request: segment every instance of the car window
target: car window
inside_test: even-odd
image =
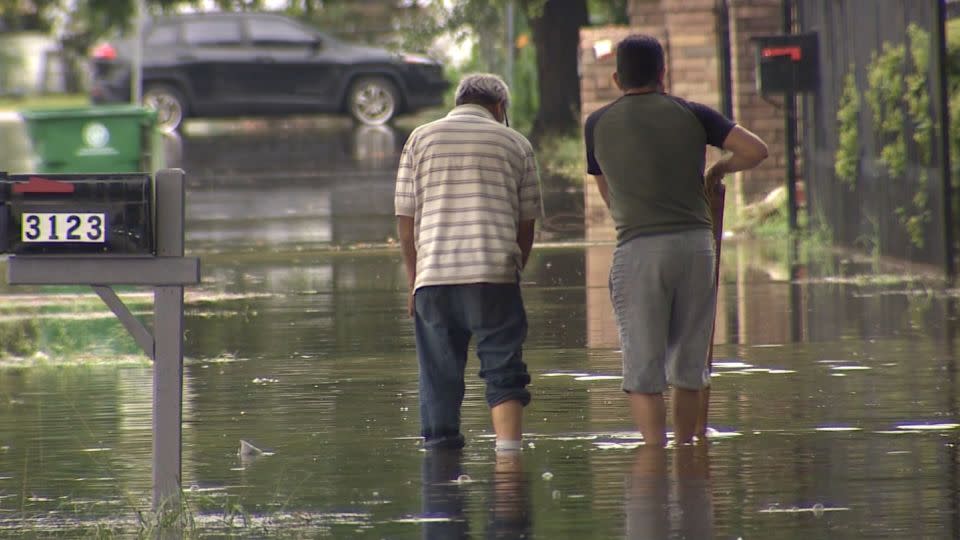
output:
[[[238,44],[242,42],[242,36],[240,26],[237,20],[215,20],[213,21],[189,21],[184,23],[184,39],[188,44],[197,45],[225,45]]]
[[[159,46],[172,45],[177,42],[178,35],[178,29],[176,25],[167,24],[155,27],[150,32],[146,40],[146,44],[153,46]]]
[[[248,21],[248,29],[251,40],[256,44],[265,45],[271,44],[280,45],[300,45],[311,43],[315,40],[315,36],[298,25],[290,21],[269,18],[254,18]]]

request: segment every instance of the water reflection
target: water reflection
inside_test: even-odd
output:
[[[531,330],[524,355],[534,380],[525,426],[527,448],[513,460],[496,456],[481,381],[470,377],[462,416],[472,444],[452,459],[435,459],[419,451],[416,366],[412,327],[404,315],[405,279],[399,252],[391,245],[393,161],[405,134],[373,129],[362,148],[351,126],[333,123],[299,127],[255,122],[220,128],[220,136],[188,130],[178,144],[190,178],[188,250],[202,258],[204,282],[187,292],[183,481],[200,536],[377,538],[456,537],[623,538],[662,537],[717,538],[957,538],[960,429],[956,362],[958,293],[935,282],[873,275],[873,267],[833,256],[799,260],[780,244],[731,240],[724,248],[712,425],[721,431],[708,448],[645,452],[632,429],[617,378],[620,364],[606,281],[613,245],[595,229],[585,244],[538,243],[523,279]],[[150,491],[151,370],[133,342],[93,294],[2,284],[0,293],[0,535],[76,536],[103,523],[133,535]],[[123,292],[138,315],[149,318],[149,294]],[[237,451],[242,439],[272,453],[251,462]]]
[[[393,197],[396,164],[403,135],[391,126],[359,126],[335,123],[305,130],[266,126],[224,133],[218,131],[171,140],[167,155],[181,155],[190,187],[187,202],[188,244],[196,250],[223,250],[242,245],[246,248],[278,250],[303,249],[368,242],[384,243],[394,238]]]
[[[530,502],[528,481],[523,469],[523,455],[519,452],[497,452],[492,484],[492,499],[489,504],[489,516],[486,538],[508,540],[532,538],[532,517],[533,513]]]
[[[174,155],[180,155],[191,186],[255,184],[279,180],[309,182],[350,182],[362,179],[394,178],[400,150],[407,134],[392,126],[360,126],[347,121],[285,122],[266,119],[229,124],[205,123],[185,132],[180,142],[169,150]]]
[[[423,490],[422,497],[423,511],[420,518],[423,524],[423,538],[431,540],[449,540],[473,538],[478,536],[471,534],[468,499],[470,494],[476,494],[475,479],[468,474],[463,465],[463,450],[431,450],[426,452],[423,464]],[[523,467],[523,456],[521,452],[500,452],[496,454],[491,480],[479,484],[489,486],[486,505],[487,513],[483,537],[490,539],[517,540],[532,537],[532,513],[529,482]]]
[[[422,497],[423,512],[421,516],[423,523],[423,538],[428,540],[465,539],[470,538],[469,521],[466,510],[466,496],[464,484],[468,477],[465,475],[462,462],[463,456],[461,450],[437,449],[426,452],[422,467],[422,482],[423,486]]]
[[[670,450],[644,445],[637,448],[631,472],[627,480],[624,499],[626,518],[625,537],[629,540],[656,539],[706,539],[715,537],[710,475],[709,447],[705,445],[678,447]],[[673,459],[672,472],[668,466],[669,459]]]

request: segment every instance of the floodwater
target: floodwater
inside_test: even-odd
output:
[[[403,268],[393,239],[392,170],[405,133],[388,128],[359,132],[345,124],[311,126],[251,122],[216,125],[167,141],[168,160],[189,173],[187,250],[203,259],[203,283],[187,291],[183,429],[184,535],[189,537],[646,539],[651,538],[960,538],[960,492],[957,358],[958,292],[941,283],[815,248],[792,257],[785,244],[729,238],[723,248],[710,445],[662,450],[647,449],[631,427],[618,377],[620,361],[606,287],[611,245],[584,242],[576,223],[581,193],[546,182],[548,219],[523,280],[531,331],[526,350],[534,398],[525,415],[525,449],[516,457],[496,457],[477,369],[469,370],[463,425],[469,441],[462,454],[427,455],[419,449],[416,363],[411,322],[406,318]],[[126,537],[152,533],[157,524],[149,515],[151,482],[151,368],[136,346],[94,295],[69,288],[9,287],[0,284],[0,537]],[[136,313],[150,316],[150,295],[126,288],[121,294]],[[263,452],[239,452],[243,440]]]

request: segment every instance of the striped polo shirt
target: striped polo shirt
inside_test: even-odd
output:
[[[535,219],[541,214],[541,200],[537,167],[532,147],[524,136],[496,121],[491,113],[483,106],[468,104],[456,107],[443,118],[419,127],[412,132],[401,154],[396,184],[395,203],[396,215],[413,217],[417,264],[415,289],[425,286],[480,283],[517,283],[521,268],[521,253],[517,240],[518,222]]]

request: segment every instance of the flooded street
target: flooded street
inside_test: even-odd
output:
[[[531,373],[533,400],[525,413],[525,449],[517,459],[497,458],[475,357],[470,358],[463,416],[467,445],[461,455],[428,456],[420,450],[416,360],[412,324],[405,316],[405,277],[393,227],[394,166],[407,133],[389,128],[357,130],[346,122],[307,126],[252,123],[198,128],[167,142],[168,163],[187,170],[187,252],[202,257],[202,285],[187,290],[183,431],[183,479],[190,533],[202,537],[647,539],[652,538],[959,538],[960,529],[960,414],[958,410],[958,290],[816,248],[794,259],[780,243],[731,238],[723,246],[711,427],[718,431],[709,446],[658,451],[643,447],[632,429],[620,384],[618,343],[606,285],[612,245],[586,242],[568,217],[582,211],[582,193],[545,182],[547,221],[523,278],[530,328],[525,357]],[[152,368],[94,293],[71,288],[11,287],[3,283],[0,295],[0,537],[130,537],[142,529],[137,512],[150,508]],[[136,313],[149,314],[151,295],[125,288],[121,294]],[[260,450],[239,452],[243,440]]]

